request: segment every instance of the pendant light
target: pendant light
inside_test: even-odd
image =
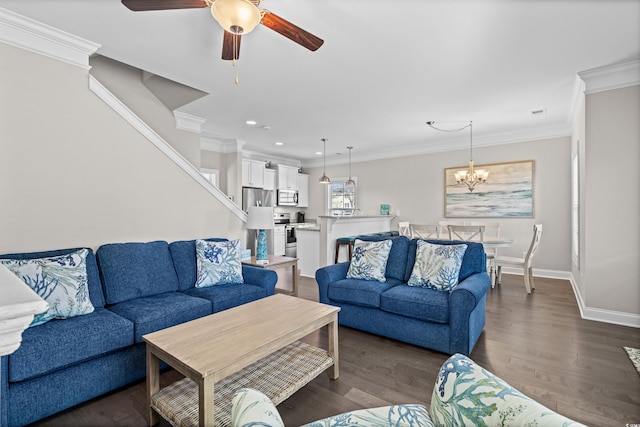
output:
[[[472,129],[473,123],[471,120],[468,126],[470,130],[470,156],[467,170],[463,170],[455,172],[454,176],[458,184],[462,184],[466,186],[469,192],[473,192],[476,186],[479,184],[485,183],[488,179],[489,171],[482,169],[474,169],[472,137],[473,134]]]
[[[323,165],[323,175],[319,180],[320,183],[324,184],[328,184],[331,182],[329,177],[326,174],[326,142],[327,140],[328,139],[324,138],[322,139],[324,148],[323,149],[323,158],[324,156]]]
[[[354,187],[356,186],[356,182],[352,179],[351,170],[351,151],[353,148],[353,146],[348,146],[346,147],[349,151],[349,177],[348,181],[345,182],[345,186],[349,186]]]

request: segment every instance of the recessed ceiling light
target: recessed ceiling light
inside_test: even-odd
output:
[[[251,125],[252,126],[257,124],[257,122],[253,120],[248,120],[245,122],[247,125]]]
[[[278,141],[274,143],[276,144],[275,145],[281,146],[285,144],[282,142]]]
[[[319,152],[319,151],[314,154],[318,155],[322,155],[322,152]]]

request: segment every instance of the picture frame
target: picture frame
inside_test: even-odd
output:
[[[534,214],[534,160],[529,160],[486,164],[473,166],[476,170],[483,169],[489,172],[487,182],[478,185],[473,191],[469,191],[466,185],[457,183],[454,175],[457,171],[466,170],[468,166],[444,168],[444,218],[504,218],[508,217],[525,218],[532,218]]]

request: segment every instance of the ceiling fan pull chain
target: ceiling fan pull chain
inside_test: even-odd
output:
[[[236,32],[233,37],[233,59],[232,61],[233,67],[236,67],[236,63],[238,54],[238,45],[237,41],[238,39],[238,35]],[[237,86],[239,83],[239,79],[237,71],[236,74],[234,81]]]

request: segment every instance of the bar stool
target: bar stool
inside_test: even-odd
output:
[[[350,261],[352,255],[353,247],[355,240],[358,236],[349,236],[347,237],[343,237],[336,239],[335,261],[333,262],[336,264],[338,263],[339,253],[340,247],[346,245],[348,248],[348,257]]]

